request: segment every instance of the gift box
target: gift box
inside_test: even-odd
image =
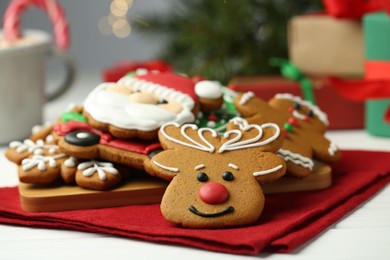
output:
[[[326,81],[316,79],[314,82],[314,92],[317,104],[328,116],[329,122],[329,129],[349,129],[364,128],[364,103],[352,101],[347,99],[341,95]],[[281,76],[243,76],[233,78],[229,83],[229,88],[238,91],[244,92],[251,91],[264,100],[269,100],[277,94],[280,93],[289,93],[302,97],[301,87],[300,87],[299,83],[286,79]]]
[[[363,19],[364,37],[366,63],[365,68],[365,79],[370,81],[373,80],[390,80],[390,18],[388,14],[384,12],[379,12],[365,15]],[[366,128],[368,132],[374,135],[385,136],[390,136],[390,123],[385,120],[387,110],[390,106],[390,97],[386,99],[371,99],[366,102]]]
[[[306,15],[296,16],[289,21],[288,32],[288,39],[289,57],[292,62],[301,69],[303,73],[311,75],[322,75],[326,76],[330,75],[346,77],[355,77],[363,74],[364,67],[363,38],[361,23],[357,20],[339,19],[323,14]]]
[[[140,61],[128,61],[124,60],[118,62],[113,66],[103,70],[102,77],[104,82],[115,82],[117,81],[128,73],[140,69],[144,69],[150,71],[168,72],[172,70],[170,65],[164,61],[160,60]]]

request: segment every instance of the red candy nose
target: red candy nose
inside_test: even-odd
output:
[[[224,202],[228,199],[229,195],[227,188],[223,185],[219,183],[215,182],[210,182],[205,184],[200,188],[199,195],[202,201],[208,204],[219,204]]]

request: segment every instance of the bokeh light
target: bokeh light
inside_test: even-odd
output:
[[[101,18],[98,23],[98,27],[100,32],[105,35],[113,35],[118,38],[125,38],[129,36],[131,32],[131,26],[127,19],[127,15],[130,9],[133,5],[133,0],[112,0],[109,9],[109,14]]]

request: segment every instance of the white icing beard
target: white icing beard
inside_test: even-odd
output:
[[[116,92],[104,90],[110,84],[101,84],[88,95],[84,103],[84,109],[97,121],[113,125],[117,127],[131,130],[150,131],[157,130],[162,124],[173,121],[181,124],[195,121],[194,120],[194,116],[189,109],[183,108],[179,115],[161,108],[156,105],[136,103],[132,101],[125,95]]]

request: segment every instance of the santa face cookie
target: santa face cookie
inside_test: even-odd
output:
[[[247,92],[236,96],[235,103],[237,109],[247,122],[242,121],[237,124],[262,124],[265,122],[272,122],[278,125],[282,130],[286,137],[283,146],[277,153],[287,161],[287,172],[291,175],[298,178],[303,178],[307,176],[311,173],[314,166],[313,158],[328,163],[336,162],[340,156],[340,152],[335,145],[324,136],[328,122],[326,114],[321,111],[318,107],[310,103],[290,94],[279,94],[269,101],[268,103],[257,97],[251,92]],[[234,123],[229,126],[234,128]]]
[[[162,126],[159,133],[159,139],[165,150],[159,153],[146,163],[145,168],[148,173],[171,181],[163,197],[161,204],[162,213],[167,220],[185,227],[198,228],[218,228],[244,225],[252,223],[258,219],[263,209],[264,203],[264,198],[260,183],[273,181],[284,175],[286,166],[284,160],[273,153],[280,148],[283,138],[276,124],[250,125],[238,130],[228,131],[221,137],[215,130],[208,128],[199,128],[195,125],[189,124],[181,126],[172,122]]]
[[[194,113],[196,109],[196,96],[194,90],[194,82],[187,77],[171,73],[149,73],[144,75],[128,76],[121,79],[116,83],[103,83],[96,87],[87,97],[84,103],[84,114],[87,118],[90,124],[95,128],[102,131],[111,133],[114,137],[121,138],[131,138],[152,139],[156,138],[159,127],[163,124],[170,121],[177,122],[181,124],[195,121]]]

